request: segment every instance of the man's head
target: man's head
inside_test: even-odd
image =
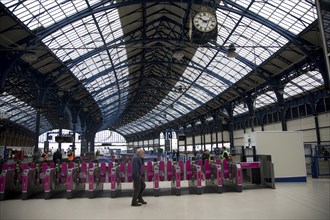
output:
[[[226,150],[226,147],[224,146],[222,146],[222,150]]]
[[[137,151],[137,155],[141,158],[144,158],[144,152],[143,148],[139,148]]]

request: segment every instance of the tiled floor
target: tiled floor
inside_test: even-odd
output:
[[[140,207],[130,207],[131,197],[124,196],[116,198],[104,197],[104,196],[92,199],[84,198],[75,198],[71,199],[61,198],[55,198],[48,200],[36,197],[28,200],[12,199],[0,202],[0,220],[15,219],[314,219],[330,219],[329,206],[330,208],[330,179],[326,178],[314,179],[308,178],[307,183],[276,183],[276,189],[251,189],[245,190],[241,193],[233,192],[225,192],[221,194],[210,193],[199,195],[183,195],[179,196],[171,195],[162,195],[158,197],[150,196],[145,196],[145,200],[149,203]]]

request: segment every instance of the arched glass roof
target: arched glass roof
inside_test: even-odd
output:
[[[216,40],[205,46],[197,46],[187,49],[189,43],[183,43],[182,52],[184,56],[183,60],[175,60],[172,56],[173,48],[184,41],[184,21],[188,22],[191,1],[171,1],[167,2],[151,1],[134,1],[120,2],[104,0],[79,0],[75,1],[41,0],[15,1],[3,0],[1,2],[50,50],[81,83],[91,95],[101,111],[103,118],[102,130],[120,124],[116,129],[120,134],[128,135],[153,129],[183,117],[225,93],[243,79],[248,78],[258,68],[290,44],[299,47],[298,35],[317,19],[314,1],[256,1],[224,0],[215,5],[218,24],[218,35]],[[312,72],[291,81],[285,89],[284,98],[295,95],[299,90],[307,90],[323,85],[320,74]],[[275,92],[270,91],[256,98],[256,109],[276,102]],[[238,56],[234,58],[227,58],[227,46],[232,43],[235,45]],[[237,106],[234,111],[234,115],[243,113],[245,108]],[[280,64],[270,62],[270,65],[280,69]],[[290,64],[290,60],[281,57],[281,61]],[[13,106],[13,98],[9,98],[6,102]],[[46,126],[53,127],[46,122]]]

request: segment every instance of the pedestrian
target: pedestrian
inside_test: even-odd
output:
[[[53,155],[53,160],[54,164],[61,164],[62,160],[62,154],[60,148],[59,150],[59,147]]]
[[[132,162],[132,166],[133,186],[133,194],[132,199],[131,206],[141,206],[141,204],[147,204],[147,202],[143,200],[142,195],[146,187],[146,185],[143,179],[142,172],[142,166],[144,166],[144,162],[143,164],[142,162],[144,158],[144,152],[143,148],[139,148],[134,156],[133,155]]]

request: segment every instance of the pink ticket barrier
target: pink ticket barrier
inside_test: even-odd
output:
[[[86,191],[85,190],[85,183],[82,183],[79,177],[80,173],[79,174],[79,169],[78,165],[72,162],[69,164],[69,168],[67,174],[67,178],[66,193],[67,199],[70,199],[74,197],[77,193]]]
[[[159,161],[159,179],[160,181],[164,181],[165,179],[165,168],[164,161]]]
[[[111,198],[115,198],[117,196],[118,190],[120,183],[120,181],[117,181],[117,169],[118,168],[114,167],[111,169],[110,182],[110,188]]]
[[[9,187],[8,183],[7,183],[9,179],[8,165],[7,164],[3,164],[2,169],[2,171],[0,175],[0,200],[4,200],[5,198],[6,187]],[[12,174],[12,178],[13,180],[13,176]]]
[[[175,194],[178,195],[176,196],[181,195],[181,171],[180,166],[176,165],[175,168]]]
[[[119,178],[121,183],[124,183],[126,178],[125,172],[126,164],[124,161],[122,161],[119,166]]]
[[[229,165],[227,160],[225,158],[222,162],[223,171],[223,175],[225,179],[229,179]]]
[[[154,175],[153,166],[151,161],[148,161],[147,166],[147,181],[150,182],[152,181]]]
[[[153,187],[154,185],[153,193],[154,191],[154,196],[159,196],[160,187],[159,186],[159,168],[156,164],[154,167],[154,176],[153,180],[154,184]]]
[[[173,174],[172,163],[171,161],[167,161],[167,181],[172,181]]]
[[[185,162],[186,168],[186,173],[185,177],[187,177],[184,179],[189,180],[190,180],[192,176],[191,162],[192,161],[188,160]]]
[[[99,180],[101,183],[105,183],[106,181],[106,163],[104,162],[102,162],[100,166],[99,179]]]
[[[132,182],[133,181],[132,174],[132,161],[128,161],[127,166],[127,180],[128,182]]]
[[[196,165],[197,178],[196,183],[197,181],[196,192],[199,196],[202,192],[202,170],[200,165]]]
[[[48,169],[48,165],[47,162],[43,162],[42,164],[41,171],[39,177],[41,181],[42,185],[43,184],[45,183],[46,171]]]
[[[80,182],[83,183],[87,183],[87,178],[88,176],[87,171],[88,173],[87,168],[87,164],[86,162],[82,162],[80,169],[79,176]]]
[[[189,193],[193,193],[200,194],[202,193],[202,171],[201,166],[197,164],[193,164],[192,167],[192,173],[193,171],[191,178],[188,182],[189,189]]]
[[[88,175],[89,173],[88,180],[88,188],[89,198],[94,198],[98,192],[102,191],[103,189],[103,183],[99,181],[99,169],[98,165],[96,166],[93,165],[95,164],[91,162],[90,161],[89,166]]]
[[[31,163],[29,167],[28,163],[23,163],[22,168],[22,199],[25,200],[36,194],[44,191],[44,185],[40,183],[39,178],[36,174],[36,170],[35,165],[34,163]]]
[[[211,164],[211,168],[212,173],[211,175],[211,179],[207,180],[206,181],[206,186],[209,187],[213,188],[217,193],[222,193],[223,189],[222,172],[221,165],[219,164]]]
[[[63,162],[61,166],[60,181],[61,184],[66,184],[67,182],[67,169],[68,171],[67,163],[65,162]]]
[[[206,164],[204,164],[205,170],[204,168],[205,172],[204,170],[205,174],[205,178],[206,180],[210,180],[211,178],[211,169],[210,162],[207,158],[204,163]]]
[[[2,165],[2,171],[0,175],[0,200],[5,200],[9,196],[12,194],[21,193],[22,188],[21,181],[21,169],[15,169],[15,168],[14,164],[6,164],[6,163]]]
[[[185,175],[183,174],[185,174],[184,163],[181,159],[179,162],[180,171],[181,171],[180,175],[180,179],[181,181],[185,179]]]
[[[112,173],[113,163],[111,162],[109,162],[108,167],[108,182],[111,183],[111,171]]]
[[[231,175],[232,181],[234,185],[237,192],[242,192],[242,174],[241,165],[237,163],[236,165],[236,163],[232,163],[231,170]]]

